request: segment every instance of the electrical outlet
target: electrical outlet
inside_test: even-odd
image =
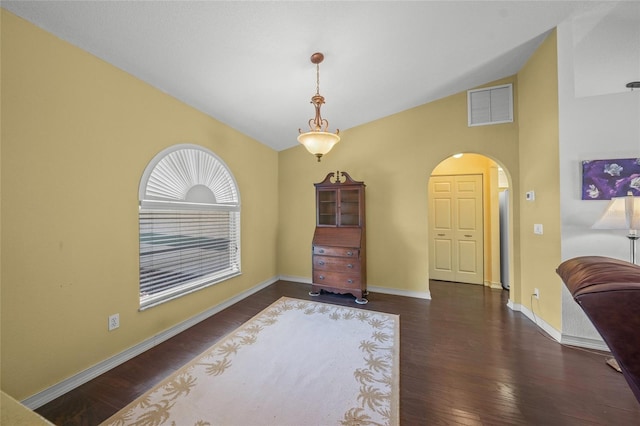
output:
[[[108,323],[108,330],[111,331],[115,330],[115,329],[119,328],[119,314],[114,314],[109,316]]]
[[[539,299],[539,290],[540,289],[536,288],[534,290],[533,296],[537,299]]]

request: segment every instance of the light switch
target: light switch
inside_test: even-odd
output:
[[[535,199],[535,193],[533,190],[525,193],[525,199],[528,201],[534,201]]]
[[[534,234],[537,234],[542,235],[543,233],[543,225],[541,224],[534,224]]]

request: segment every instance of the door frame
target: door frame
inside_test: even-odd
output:
[[[508,243],[506,247],[506,253],[508,276],[510,280],[510,291],[514,291],[518,281],[515,275],[514,250],[514,202],[516,194],[508,169],[496,160],[485,154],[468,152],[463,155],[468,156],[477,156],[491,166],[482,168],[461,166],[457,168],[451,165],[459,159],[452,157],[447,157],[440,161],[428,176],[427,185],[427,219],[431,221],[429,209],[432,197],[430,190],[430,180],[432,176],[445,175],[457,175],[482,174],[485,182],[483,206],[484,213],[484,236],[485,240],[484,251],[484,285],[496,289],[502,289],[500,249],[499,212],[499,191],[505,188],[510,190],[511,196],[507,207],[508,211]],[[427,221],[427,249],[430,253],[432,236]],[[429,259],[432,254],[427,254]]]

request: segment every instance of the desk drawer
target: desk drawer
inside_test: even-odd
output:
[[[313,276],[313,283],[316,283],[320,285],[331,286],[343,288],[359,289],[361,286],[361,280],[359,274],[351,274],[328,271],[314,271]]]
[[[315,255],[332,256],[352,258],[356,258],[359,259],[360,251],[356,248],[335,247],[323,246],[313,246],[313,254]]]
[[[359,259],[344,257],[321,256],[313,255],[313,264],[314,270],[333,271],[347,273],[358,271],[360,270],[360,263]]]

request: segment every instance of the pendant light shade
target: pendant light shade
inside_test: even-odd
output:
[[[340,137],[336,134],[328,132],[318,131],[310,131],[305,133],[300,134],[297,139],[310,153],[316,155],[319,162],[323,155],[327,154],[333,147],[337,143],[340,141]]]

